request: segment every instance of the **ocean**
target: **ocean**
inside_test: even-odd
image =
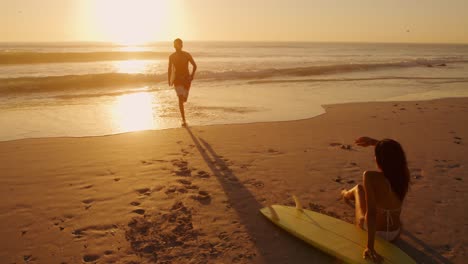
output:
[[[188,42],[184,43],[184,49],[192,54],[198,65],[198,70],[190,92],[189,102],[185,105],[188,125],[205,125],[295,120],[313,117],[323,113],[322,105],[338,103],[380,101],[425,100],[449,97],[468,97],[468,45],[340,43],[254,42]],[[0,141],[28,138],[97,136],[144,130],[173,128],[181,126],[176,94],[167,84],[167,58],[173,51],[171,42],[160,42],[138,46],[128,46],[105,43],[0,43]]]

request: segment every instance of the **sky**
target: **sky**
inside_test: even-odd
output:
[[[212,41],[306,41],[329,42],[394,42],[429,43],[468,43],[468,0],[234,0],[0,0],[0,42],[18,42],[95,41],[126,43],[134,44],[152,41],[167,41],[179,37],[185,40]]]

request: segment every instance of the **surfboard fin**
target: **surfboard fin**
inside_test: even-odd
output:
[[[298,211],[303,211],[303,207],[300,201],[297,197],[298,196],[293,195],[293,198],[295,202],[296,208]]]
[[[272,220],[277,221],[279,220],[279,216],[278,215],[272,206],[268,206],[269,212],[270,210],[271,218]]]

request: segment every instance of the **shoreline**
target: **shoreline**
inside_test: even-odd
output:
[[[423,100],[408,100],[374,101],[350,102],[341,103],[325,104],[319,105],[323,109],[323,113],[310,117],[303,118],[299,119],[295,119],[274,121],[257,121],[242,123],[226,123],[212,124],[202,125],[188,126],[191,128],[199,128],[217,126],[226,126],[249,125],[261,124],[278,123],[284,123],[311,120],[327,114],[326,107],[337,107],[352,104],[384,103],[395,103],[406,102],[410,103],[427,102],[443,100],[449,100],[468,99],[468,97],[462,96],[464,97],[447,97],[431,99]],[[179,129],[183,127],[170,127],[168,128],[143,130],[122,132],[113,134],[94,135],[84,136],[66,136],[38,137],[24,138],[8,140],[0,140],[0,143],[5,142],[17,142],[25,140],[58,139],[69,139],[96,138],[102,138],[121,135],[136,133],[140,133],[160,131]],[[135,93],[139,93],[142,91],[137,91],[133,92],[128,93],[130,94]]]
[[[468,112],[468,98],[446,98],[420,101],[365,102],[323,105],[324,114],[301,120],[201,126],[178,129],[153,130],[101,136],[22,139],[0,142],[0,191],[3,202],[0,206],[0,225],[4,238],[0,243],[0,263],[35,261],[39,263],[114,262],[121,263],[163,261],[205,263],[308,263],[312,262],[333,263],[333,259],[275,227],[260,215],[257,209],[270,204],[293,204],[291,194],[297,195],[306,208],[330,214],[349,222],[353,221],[355,211],[339,199],[340,190],[360,183],[363,171],[374,169],[373,149],[353,146],[348,150],[341,145],[351,145],[356,137],[367,136],[378,138],[391,137],[403,144],[410,167],[412,184],[402,211],[404,231],[397,245],[418,262],[441,263],[463,263],[467,256],[466,220],[465,203],[468,193],[468,159],[467,150],[468,128],[462,121]]]

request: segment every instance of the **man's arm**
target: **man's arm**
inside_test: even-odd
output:
[[[168,85],[170,86],[172,85],[171,81],[172,69],[172,64],[171,57],[169,57],[168,68]]]
[[[192,65],[192,71],[191,78],[193,81],[195,74],[195,73],[197,69],[197,65],[194,60],[192,56],[191,55],[190,53],[189,55],[189,61]]]

